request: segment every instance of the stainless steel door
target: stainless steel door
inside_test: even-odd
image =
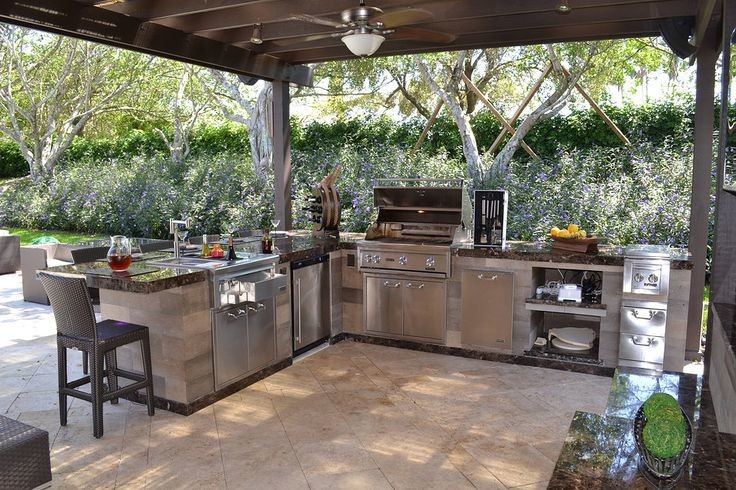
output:
[[[244,304],[224,311],[213,313],[215,317],[214,325],[215,381],[216,388],[221,387],[242,376],[248,371],[248,347],[247,324],[247,313]]]
[[[398,279],[372,276],[365,276],[365,292],[366,330],[375,332],[399,335],[403,334],[403,327],[402,298],[403,294],[402,281]]]
[[[446,324],[446,309],[445,282],[425,279],[403,280],[403,335],[408,336],[425,338],[435,340],[444,340]]]
[[[330,335],[329,308],[329,262],[324,262],[293,270],[294,306],[294,352]]]
[[[484,270],[463,270],[462,278],[461,340],[462,344],[510,350],[512,346],[513,316],[513,273]]]
[[[248,315],[248,370],[250,371],[269,365],[275,358],[275,322],[274,299],[270,299],[255,303],[251,303],[247,305]]]
[[[619,347],[619,364],[622,365],[653,369],[662,370],[664,356],[665,342],[663,337],[641,335],[621,333]]]

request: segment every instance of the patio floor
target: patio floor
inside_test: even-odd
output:
[[[0,276],[0,413],[49,430],[54,488],[314,488],[444,488],[545,488],[575,410],[603,412],[610,387],[610,378],[453,357],[350,342],[336,344],[187,418],[158,409],[154,417],[148,418],[144,406],[122,401],[117,406],[105,404],[105,436],[99,440],[92,438],[91,404],[73,398],[67,427],[58,425],[55,331],[50,308],[22,302],[19,275]],[[81,355],[72,355],[70,363],[75,375],[81,374]]]

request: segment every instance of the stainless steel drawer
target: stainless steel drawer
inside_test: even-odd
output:
[[[664,359],[665,342],[663,337],[641,335],[621,333],[619,347],[619,359],[624,360],[634,361],[657,364],[662,364]]]
[[[219,289],[221,305],[230,304],[237,304],[243,302],[257,302],[272,298],[287,290],[287,276],[266,271],[257,272],[222,282]]]
[[[624,333],[658,337],[665,337],[666,325],[667,311],[662,309],[657,309],[634,306],[621,306],[621,315],[620,332]]]

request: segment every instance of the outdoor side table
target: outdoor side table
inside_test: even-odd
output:
[[[0,490],[32,489],[51,481],[51,473],[48,432],[0,415]]]

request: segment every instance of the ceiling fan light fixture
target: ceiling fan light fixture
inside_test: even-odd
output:
[[[263,43],[262,34],[262,24],[260,23],[256,23],[258,24],[254,24],[252,36],[251,35],[250,42],[253,44],[259,45]]]
[[[556,6],[555,9],[558,13],[563,14],[567,14],[571,12],[573,8],[569,6],[568,0],[560,0]]]
[[[341,38],[342,41],[353,54],[363,57],[372,55],[378,50],[384,41],[386,37],[373,33],[355,33],[346,35]]]

